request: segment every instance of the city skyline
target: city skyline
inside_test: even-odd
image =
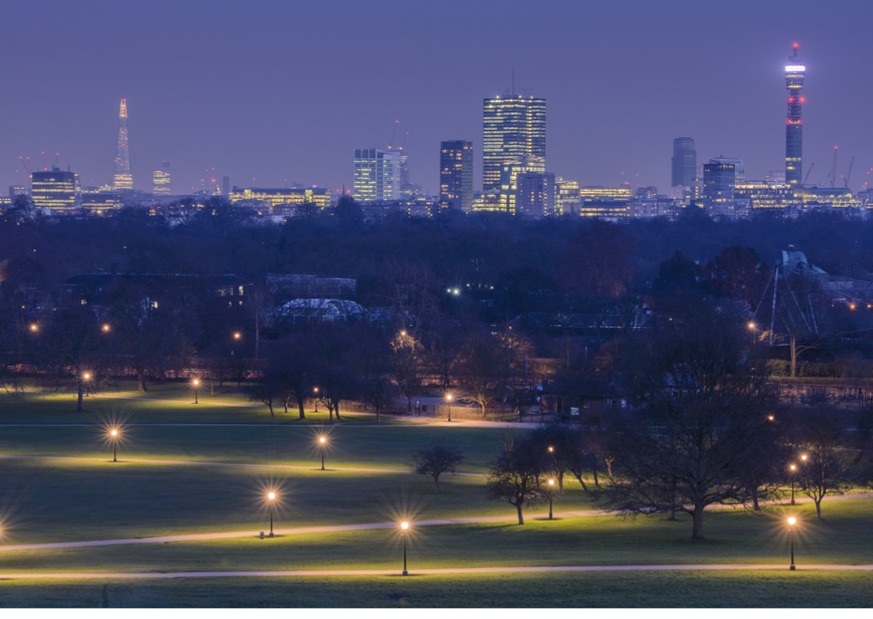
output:
[[[130,161],[136,189],[149,191],[153,170],[172,160],[174,190],[181,193],[218,186],[227,175],[235,186],[284,186],[293,183],[352,189],[354,148],[403,145],[409,156],[410,179],[431,195],[438,194],[440,142],[459,139],[473,142],[475,189],[482,186],[481,100],[512,91],[548,100],[548,171],[586,185],[656,185],[663,193],[669,190],[671,146],[676,135],[694,138],[700,163],[721,155],[744,159],[751,180],[785,168],[785,91],[783,71],[795,40],[807,70],[804,111],[803,170],[810,184],[824,185],[832,167],[833,145],[839,146],[838,183],[855,157],[851,188],[862,188],[873,166],[872,129],[864,123],[871,87],[859,60],[871,56],[873,46],[863,29],[873,10],[866,2],[847,0],[822,8],[819,2],[738,2],[728,15],[708,6],[678,0],[655,3],[624,1],[606,7],[589,3],[545,2],[519,22],[520,2],[464,4],[450,1],[437,7],[384,1],[364,7],[340,0],[313,6],[263,1],[243,5],[237,2],[150,3],[146,8],[93,0],[70,6],[57,2],[5,7],[10,28],[0,44],[7,57],[21,59],[2,69],[5,83],[16,86],[0,105],[0,181],[5,186],[28,183],[18,156],[30,156],[33,169],[54,165],[78,173],[83,186],[111,184],[118,131],[118,101],[128,99]],[[362,51],[395,59],[391,71],[371,71],[356,61]],[[527,42],[515,48],[506,34],[523,32]],[[41,70],[61,63],[68,71]]]

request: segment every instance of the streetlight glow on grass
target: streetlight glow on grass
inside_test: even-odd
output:
[[[194,392],[194,403],[197,404],[199,403],[198,396],[201,383],[200,378],[194,377],[191,382],[191,385]]]
[[[325,452],[327,445],[327,436],[323,434],[318,437],[318,444],[320,448],[321,452],[321,471],[325,470]]]
[[[117,447],[118,441],[120,437],[120,431],[117,427],[112,427],[109,432],[109,437],[113,445],[113,462],[117,462]]]

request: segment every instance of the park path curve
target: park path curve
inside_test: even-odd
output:
[[[40,572],[0,573],[0,579],[20,580],[37,579],[68,580],[97,580],[118,579],[141,580],[179,579],[244,578],[248,577],[263,578],[369,576],[400,577],[399,570],[374,569],[370,570],[284,570],[262,571],[202,571],[180,572]],[[732,564],[676,564],[654,565],[605,565],[583,566],[500,566],[465,568],[429,568],[410,570],[408,576],[425,575],[447,575],[513,573],[602,572],[679,571],[775,570],[788,571],[786,564]],[[873,565],[847,565],[813,564],[797,567],[797,571],[845,570],[856,571],[873,571]]]

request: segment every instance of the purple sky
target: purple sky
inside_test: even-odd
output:
[[[832,166],[833,146],[839,144],[838,176],[844,175],[854,155],[851,187],[860,189],[873,165],[873,79],[869,66],[873,61],[873,3],[868,0],[734,0],[727,2],[680,0],[527,0],[353,1],[229,0],[69,1],[3,2],[0,81],[0,188],[27,180],[18,156],[30,156],[35,167],[52,164],[58,151],[61,167],[71,166],[85,185],[108,183],[112,176],[119,98],[128,98],[131,158],[136,188],[150,191],[151,169],[171,159],[177,193],[200,188],[202,179],[227,175],[238,186],[280,186],[292,182],[351,188],[353,149],[386,146],[399,119],[395,145],[405,140],[413,180],[431,193],[437,190],[439,141],[462,138],[474,142],[476,189],[480,186],[482,99],[509,88],[514,67],[517,89],[547,98],[547,166],[552,173],[587,184],[614,185],[624,180],[668,190],[673,137],[695,137],[699,161],[720,155],[744,158],[749,179],[784,168],[785,89],[782,73],[792,41],[799,41],[807,72],[804,117],[804,175],[813,161],[809,182],[823,184]]]

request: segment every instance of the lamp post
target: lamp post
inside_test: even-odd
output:
[[[448,415],[447,420],[448,422],[452,422],[452,415],[451,417],[452,409],[452,404],[453,396],[450,392],[445,395],[445,398],[448,404]]]
[[[795,552],[794,529],[797,521],[795,517],[791,516],[792,517],[788,517],[787,522],[789,530],[790,548],[790,565],[789,569],[792,571],[796,571],[795,560]]]
[[[791,478],[791,499],[790,504],[795,506],[795,481],[797,468],[797,464],[791,463],[789,467]]]
[[[320,435],[318,441],[321,451],[321,470],[324,471],[325,469],[325,454],[327,439],[325,435]]]
[[[549,517],[548,515],[549,520],[553,520],[553,496],[555,481],[554,479],[550,478],[547,483],[548,483],[549,508]]]
[[[195,397],[194,402],[195,404],[199,404],[198,396],[199,392],[200,381],[199,378],[194,378],[192,381],[192,386],[194,391],[194,395]]]
[[[86,372],[80,372],[77,383],[77,411],[84,411],[83,402],[85,383],[89,382],[92,376],[90,372],[84,371]]]
[[[117,462],[117,444],[120,434],[119,430],[116,428],[112,428],[109,433],[110,439],[113,445],[113,462]]]
[[[313,391],[315,395],[314,400],[315,398],[315,410],[314,412],[318,413],[318,397],[319,389],[317,386],[313,388]]]
[[[407,536],[410,524],[404,520],[400,525],[403,548],[403,565],[402,576],[408,576],[407,565]]]
[[[267,493],[267,497],[269,504],[270,520],[270,524],[269,537],[274,537],[273,524],[273,517],[274,503],[277,496],[275,492],[271,491]]]

